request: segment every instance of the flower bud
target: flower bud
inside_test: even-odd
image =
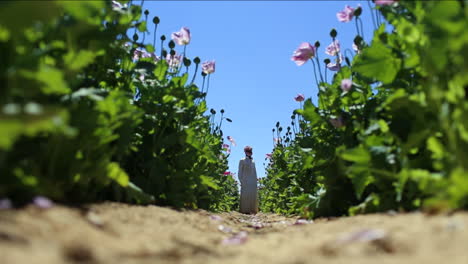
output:
[[[362,9],[359,5],[359,8],[358,6],[354,12],[354,16],[359,17],[362,13]]]
[[[195,64],[199,64],[200,62],[200,58],[199,57],[195,57],[193,60],[193,61]]]
[[[208,75],[204,72],[203,72],[200,74],[204,77],[206,77]]]
[[[277,122],[276,125],[277,129],[279,127],[280,123],[281,122]]]
[[[189,67],[191,64],[191,60],[186,58],[185,56],[183,59],[183,63],[185,67]]]
[[[165,35],[161,35],[160,39],[163,41],[167,40],[166,39],[166,36]],[[158,20],[159,22],[159,19]]]
[[[320,42],[318,41],[316,41],[314,45],[317,49],[318,48],[320,47]]]
[[[225,119],[229,122],[231,122],[233,121],[229,118],[227,118]]]
[[[144,12],[145,16],[148,16],[149,14],[149,10],[146,9]]]
[[[330,32],[330,36],[333,38],[336,38],[337,34],[337,31],[334,29],[333,28]]]
[[[212,108],[211,110],[210,108],[210,113],[214,115],[215,113],[216,115],[216,111]]]
[[[274,127],[272,130],[273,133],[276,131]]]
[[[176,52],[175,50],[171,50],[169,54],[172,56],[175,56]]]
[[[324,62],[327,66],[331,61],[331,60],[327,58],[328,59],[324,59]]]
[[[136,42],[139,38],[138,34],[136,32],[133,36],[133,40]]]
[[[279,127],[278,130],[280,132],[284,129],[281,127]]]
[[[354,44],[359,47],[363,46],[362,45],[363,38],[362,37],[358,35],[358,37],[357,35],[354,39]]]
[[[174,49],[175,47],[175,42],[172,40],[170,40],[168,44],[168,45],[170,49]]]
[[[220,111],[223,115],[225,111],[226,110],[222,109]]]
[[[167,50],[164,49],[162,52],[162,56],[164,59],[167,55]]]
[[[159,24],[160,22],[160,20],[158,16],[155,16],[153,19],[153,23],[155,24]]]

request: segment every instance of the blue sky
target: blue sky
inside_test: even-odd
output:
[[[223,122],[223,131],[225,136],[231,136],[237,141],[237,146],[233,147],[229,161],[230,171],[237,173],[238,161],[244,156],[243,147],[248,144],[253,147],[253,155],[257,165],[257,173],[260,178],[265,176],[264,161],[266,153],[271,153],[273,146],[272,129],[278,120],[285,128],[291,123],[290,117],[292,113],[300,105],[293,99],[299,92],[316,102],[317,89],[314,78],[312,64],[308,63],[300,67],[290,60],[293,51],[303,42],[309,42],[313,45],[318,40],[321,44],[318,53],[321,61],[329,56],[324,53],[325,47],[331,43],[329,32],[334,27],[337,31],[342,50],[347,48],[351,50],[352,41],[356,35],[354,20],[348,23],[342,23],[337,20],[336,13],[348,5],[355,7],[360,3],[363,8],[362,18],[365,38],[368,42],[372,36],[373,28],[372,20],[367,1],[145,1],[144,8],[150,11],[150,21],[155,14],[161,19],[157,35],[165,34],[169,39],[172,32],[179,31],[182,26],[190,28],[192,39],[187,48],[187,56],[191,58],[198,56],[203,61],[216,60],[216,72],[211,76],[209,92],[207,99],[208,107],[216,110],[225,109],[225,116],[233,119],[232,123]],[[150,32],[153,32],[153,24],[149,23]],[[154,36],[148,35],[147,42],[152,40]],[[197,76],[197,83],[201,84],[201,78]],[[176,47],[181,52],[182,47]]]

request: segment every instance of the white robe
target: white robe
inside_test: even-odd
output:
[[[239,180],[241,184],[240,207],[240,213],[258,213],[257,183],[257,175],[254,161],[248,158],[244,158],[239,161],[238,176]]]

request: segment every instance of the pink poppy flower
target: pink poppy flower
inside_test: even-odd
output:
[[[398,1],[394,0],[375,0],[375,5],[382,6],[387,5],[391,5],[396,2]]]
[[[294,96],[294,100],[298,102],[301,102],[305,100],[305,98],[303,94],[298,94],[295,98]]]
[[[206,74],[210,74],[215,72],[215,61],[213,60],[214,61],[209,61],[202,63],[202,72],[204,72]]]
[[[315,55],[316,50],[314,46],[307,42],[302,42],[299,47],[295,50],[291,59],[293,61],[299,66],[303,65],[305,63],[310,59],[314,57]]]
[[[120,2],[113,0],[112,0],[111,5],[112,3],[112,9],[115,11],[119,11],[119,10],[127,8],[127,4],[122,5]]]
[[[348,79],[343,79],[341,82],[341,88],[344,92],[348,92],[352,87],[352,80]]]
[[[178,55],[177,53],[173,56],[169,54],[166,55],[166,60],[170,68],[175,68],[179,67],[180,64],[182,60],[182,55]]]
[[[340,51],[340,44],[338,40],[336,40],[331,43],[331,44],[327,46],[325,53],[331,56],[336,56]]]
[[[230,136],[227,136],[228,141],[230,141],[233,146],[236,146],[236,141],[234,140],[235,139]]]
[[[349,7],[351,6],[346,5],[344,9],[336,14],[337,18],[340,22],[350,22],[352,19],[354,15],[355,8]]]
[[[336,71],[340,70],[342,61],[343,61],[343,56],[340,54],[338,58],[336,59],[334,63],[331,63],[331,62],[326,65],[327,68],[332,71]]]
[[[190,43],[191,37],[190,31],[188,28],[184,27],[183,26],[179,32],[175,32],[171,34],[171,38],[179,45],[186,45]]]

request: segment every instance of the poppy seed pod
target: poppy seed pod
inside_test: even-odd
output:
[[[362,8],[361,7],[357,7],[355,11],[354,12],[354,16],[359,17],[362,13]]]
[[[337,35],[337,31],[334,29],[333,28],[330,32],[330,36],[333,38],[335,38]]]
[[[153,19],[153,23],[155,24],[159,24],[160,22],[160,20],[158,16],[155,16]]]
[[[184,57],[183,60],[183,62],[184,66],[189,67],[191,64],[191,60],[188,59]]]
[[[169,40],[168,46],[170,49],[174,49],[175,47],[175,43],[172,39],[170,42]]]

